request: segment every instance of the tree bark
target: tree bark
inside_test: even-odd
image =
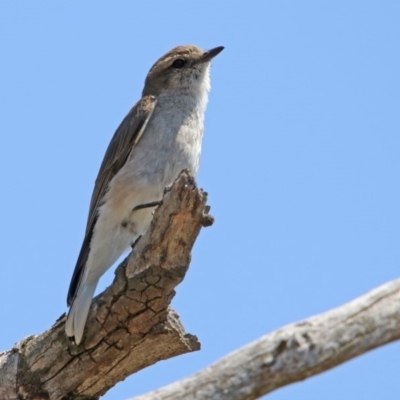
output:
[[[175,287],[182,281],[189,266],[191,249],[202,226],[212,225],[213,219],[208,214],[209,209],[206,205],[207,194],[197,188],[193,178],[185,171],[164,194],[163,202],[155,213],[151,226],[135,247],[135,251],[117,268],[114,283],[93,300],[83,343],[77,347],[68,341],[64,332],[65,315],[61,316],[51,328],[42,334],[25,338],[8,351],[0,354],[0,400],[96,400],[124,378],[161,360],[199,349],[200,345],[196,337],[185,333],[177,315],[169,306]],[[192,376],[148,394],[134,398],[137,400],[196,399],[246,400],[258,398],[278,388],[323,372],[370,350],[396,340],[400,339],[400,279],[388,283],[353,301],[336,309],[271,333],[248,345]]]
[[[51,328],[42,334],[28,337],[16,344],[14,348],[0,355],[0,400],[38,400],[97,399],[118,382],[130,375],[158,361],[201,349],[196,337],[185,333],[177,314],[168,307],[175,293],[174,288],[182,281],[189,266],[191,249],[202,226],[212,225],[213,219],[207,213],[209,209],[206,205],[207,194],[198,189],[192,177],[184,170],[170,189],[166,190],[162,203],[156,211],[150,228],[135,246],[135,251],[116,269],[116,276],[111,286],[93,300],[84,339],[80,346],[76,346],[68,341],[64,332],[65,314],[61,316]]]
[[[134,400],[203,400],[207,399],[230,400],[247,400],[256,399],[279,388],[321,373],[375,348],[400,339],[400,279],[388,283],[342,306],[325,313],[285,327],[269,334],[227,356],[209,367],[189,377],[150,393],[134,398]]]

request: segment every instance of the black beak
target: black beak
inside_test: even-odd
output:
[[[200,59],[200,62],[208,62],[220,53],[224,48],[223,46],[219,46],[219,47],[214,48],[204,53]]]

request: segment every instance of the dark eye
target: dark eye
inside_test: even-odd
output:
[[[183,67],[184,66],[186,62],[185,61],[181,59],[178,59],[173,62],[172,67],[175,68],[179,69]]]

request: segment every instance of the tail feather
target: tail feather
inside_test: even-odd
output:
[[[72,302],[67,318],[65,328],[66,333],[68,337],[73,338],[76,344],[79,345],[82,339],[86,322],[88,315],[92,299],[97,286],[97,282],[94,284],[89,285],[87,284],[82,284],[81,288],[79,288],[77,295]]]

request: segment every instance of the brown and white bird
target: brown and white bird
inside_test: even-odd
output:
[[[223,50],[221,46],[208,51],[204,51],[193,45],[175,47],[158,60],[152,67],[147,76],[141,99],[131,110],[116,131],[108,147],[99,171],[92,196],[85,235],[69,288],[67,303],[70,308],[66,323],[66,333],[77,345],[81,342],[93,295],[100,278],[139,237],[144,234],[150,223],[155,206],[162,198],[164,188],[172,183],[183,169],[188,168],[193,175],[197,174],[201,151],[205,111],[210,87],[210,61]]]

